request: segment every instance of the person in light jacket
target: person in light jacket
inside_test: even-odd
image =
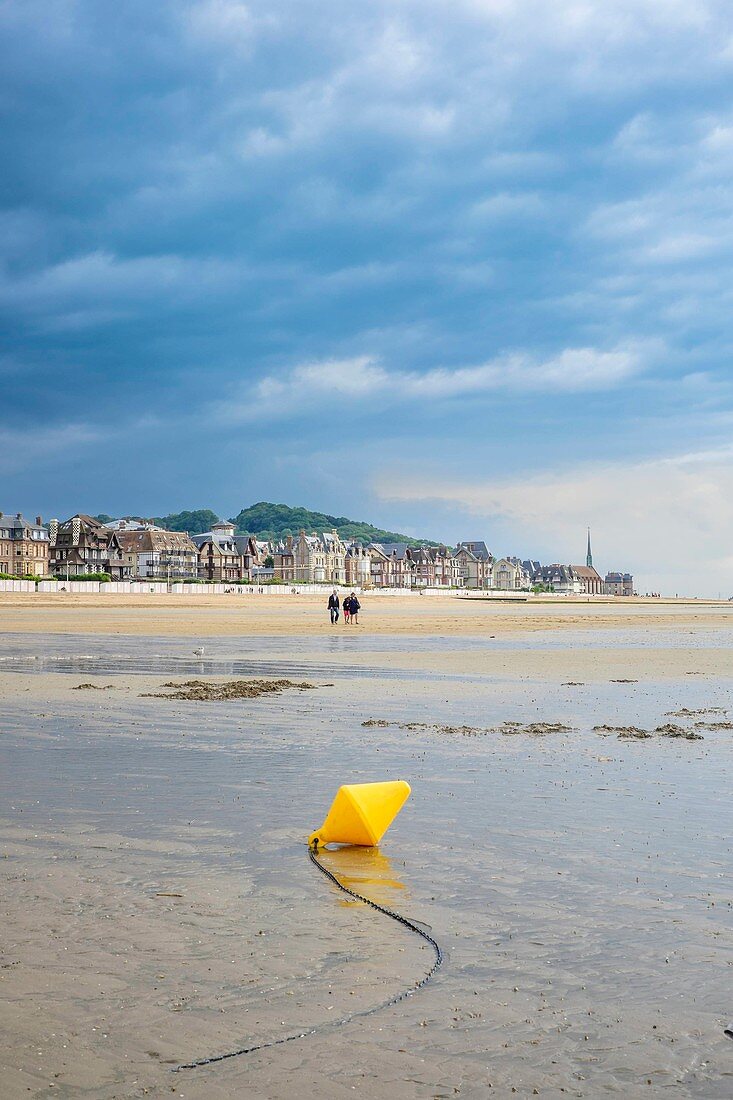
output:
[[[339,617],[339,613],[340,603],[338,593],[336,589],[334,589],[328,600],[328,608],[330,615],[331,624],[337,624]]]

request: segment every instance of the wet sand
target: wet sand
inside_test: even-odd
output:
[[[210,609],[183,609],[192,618],[176,637],[166,610],[147,605],[135,631],[118,632],[117,608],[55,610],[51,638],[38,625],[48,612],[5,609],[0,645],[0,833],[2,940],[0,959],[0,1070],[3,1096],[122,1097],[321,1097],[650,1096],[729,1097],[733,1092],[733,1044],[722,1031],[733,1020],[731,868],[733,731],[714,726],[733,716],[733,658],[727,608],[590,609],[536,628],[516,608],[493,615],[511,624],[503,631],[470,611],[430,610],[422,631],[381,632],[371,614],[363,635],[316,620],[308,635],[275,617],[270,634],[214,632]],[[414,794],[378,851],[336,851],[324,858],[355,888],[429,926],[448,953],[443,969],[426,989],[398,1006],[293,1043],[196,1071],[170,1072],[177,1063],[333,1020],[380,1001],[414,981],[432,962],[427,944],[336,892],[308,863],[305,845],[340,782],[406,777]],[[144,697],[170,680],[219,682],[252,676],[309,681],[316,689],[215,702]],[[654,728],[671,722],[698,731],[704,739],[620,740],[595,725]],[[468,614],[461,631],[440,627]],[[531,734],[538,722],[566,728]],[[507,737],[507,722],[524,728]]]

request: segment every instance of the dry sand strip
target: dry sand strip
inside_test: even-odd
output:
[[[437,596],[364,594],[359,625],[330,627],[324,595],[278,595],[197,596],[38,594],[0,593],[0,633],[77,633],[81,634],[204,637],[248,635],[301,636],[333,630],[400,635],[502,635],[566,629],[669,629],[677,631],[703,629],[729,629],[733,624],[733,605],[726,602],[635,600],[562,600],[515,603],[463,597],[455,594]]]

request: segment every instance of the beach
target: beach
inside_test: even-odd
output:
[[[733,608],[727,604],[674,601],[554,601],[513,604],[444,597],[366,595],[358,626],[330,626],[323,596],[0,596],[0,843],[3,937],[0,965],[0,1070],[4,1096],[132,1097],[330,1097],[641,1096],[729,1097],[733,1086],[730,983],[733,736]],[[444,948],[447,959],[430,985],[390,1008],[337,1023],[411,987],[433,963],[427,944],[377,913],[341,894],[308,863],[306,843],[341,783],[408,779],[413,795],[378,849],[327,851],[323,863],[355,889],[423,924]],[[256,679],[289,681],[278,693],[211,700],[168,698],[190,680],[209,687]],[[315,1028],[312,1035],[197,1069],[174,1072],[180,1064]]]
[[[62,592],[50,594],[0,594],[0,624],[2,632],[107,634],[208,637],[251,635],[288,636],[320,634],[324,624],[327,598],[323,595],[291,595],[287,589],[264,595],[195,596],[157,595],[84,595]],[[366,633],[421,635],[463,634],[467,636],[574,629],[590,622],[594,629],[640,628],[697,629],[733,622],[733,604],[717,601],[654,600],[613,598],[533,598],[525,602],[455,595],[428,595],[367,593],[359,629]]]

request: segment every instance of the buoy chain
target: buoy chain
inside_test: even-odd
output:
[[[315,849],[309,849],[309,856],[312,862],[341,890],[350,896],[387,916],[406,927],[421,937],[433,947],[436,956],[433,965],[424,977],[411,988],[396,996],[393,1000],[385,1002],[371,1011],[376,1011],[398,1001],[404,997],[409,996],[428,982],[443,963],[443,953],[439,944],[431,935],[404,916],[347,887],[329,870],[318,860]]]
[[[311,1028],[278,1038],[243,1047],[224,1053],[181,1064],[173,1068],[174,1072],[202,1067],[277,1046],[342,1026],[356,1019],[366,1017],[393,1006],[413,995],[430,981],[442,964],[444,957],[440,945],[429,933],[407,918],[346,886],[317,859],[317,849],[309,848],[309,857],[312,863],[341,891],[402,925],[425,940],[433,948],[435,955],[433,964],[424,976],[413,985],[372,1007],[351,1013],[334,1021],[326,1021]]]

